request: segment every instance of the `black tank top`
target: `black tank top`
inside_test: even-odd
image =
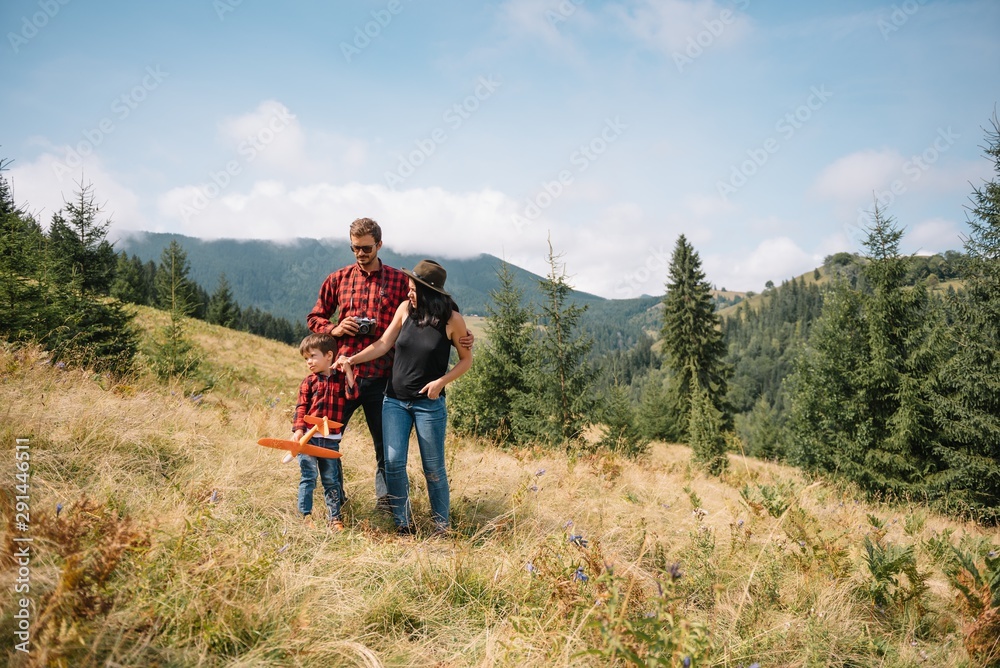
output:
[[[437,327],[429,325],[421,327],[412,318],[406,317],[395,343],[395,355],[390,379],[386,389],[386,395],[401,401],[411,401],[427,398],[425,394],[417,394],[426,384],[443,376],[447,372],[451,348],[451,343],[446,334],[447,323],[442,323]]]

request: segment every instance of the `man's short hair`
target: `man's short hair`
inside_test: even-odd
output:
[[[350,236],[358,238],[363,237],[367,235],[371,235],[376,244],[381,242],[382,238],[382,234],[380,226],[375,220],[368,218],[359,218],[352,222],[350,228]]]
[[[309,351],[314,350],[318,350],[324,355],[329,352],[336,354],[338,347],[336,339],[331,335],[327,333],[314,333],[305,337],[300,344],[299,350],[300,354],[304,355]]]

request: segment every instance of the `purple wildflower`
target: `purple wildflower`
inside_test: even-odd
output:
[[[691,660],[690,656],[685,656],[683,660],[682,661],[682,665],[686,668],[690,668],[691,664]]]
[[[674,562],[669,568],[669,573],[672,581],[679,580],[682,576],[682,574],[680,562]]]
[[[531,562],[527,562],[525,567],[528,572],[533,574],[538,572],[538,569]]]
[[[586,548],[588,545],[588,540],[584,539],[582,535],[575,535],[571,534],[568,539],[568,541],[582,548]]]
[[[532,485],[529,489],[529,491],[536,492],[538,491],[538,489],[537,485]]]
[[[590,578],[584,573],[583,566],[579,566],[574,574],[573,579],[578,581],[585,582]]]
[[[572,526],[573,524],[573,520],[569,520],[564,523],[564,528],[568,528]]]
[[[290,545],[291,544],[287,543],[285,545],[278,549],[278,553],[282,553],[286,551],[289,547]]]
[[[546,473],[546,469],[543,468],[536,471],[535,476],[538,477],[542,476]]]
[[[56,508],[56,512],[57,518],[61,512],[63,508],[63,504],[61,503],[57,503]]]

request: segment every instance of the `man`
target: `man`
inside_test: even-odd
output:
[[[316,333],[329,333],[338,340],[338,355],[350,356],[357,353],[379,338],[391,322],[399,305],[407,300],[408,278],[403,272],[383,264],[377,255],[382,245],[382,232],[377,222],[367,217],[352,221],[350,228],[351,249],[357,261],[329,275],[321,286],[316,304],[306,319],[309,329]],[[373,361],[360,364],[354,369],[358,392],[354,398],[346,398],[341,417],[336,419],[346,425],[358,407],[363,408],[367,424],[372,437],[377,466],[375,478],[376,509],[391,513],[385,474],[385,457],[382,433],[382,403],[388,377],[393,366],[393,351]],[[471,350],[474,338],[471,333],[459,342]],[[330,319],[337,315],[336,324]]]

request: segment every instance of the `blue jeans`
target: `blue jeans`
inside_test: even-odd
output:
[[[329,519],[340,519],[343,494],[340,459],[320,458],[309,455],[299,454],[297,458],[300,466],[301,477],[299,486],[298,501],[298,509],[303,515],[312,513],[313,503],[313,494],[316,487],[317,477],[322,481],[324,498],[329,514]],[[340,440],[313,436],[308,444],[339,451]]]
[[[412,523],[411,505],[409,499],[409,482],[407,474],[408,447],[411,430],[416,428],[422,466],[427,486],[433,522],[439,527],[447,528],[449,523],[450,505],[449,486],[445,466],[444,449],[447,414],[444,396],[435,400],[425,399],[407,402],[385,396],[383,404],[383,433],[386,455],[386,479],[396,527],[409,527]]]

